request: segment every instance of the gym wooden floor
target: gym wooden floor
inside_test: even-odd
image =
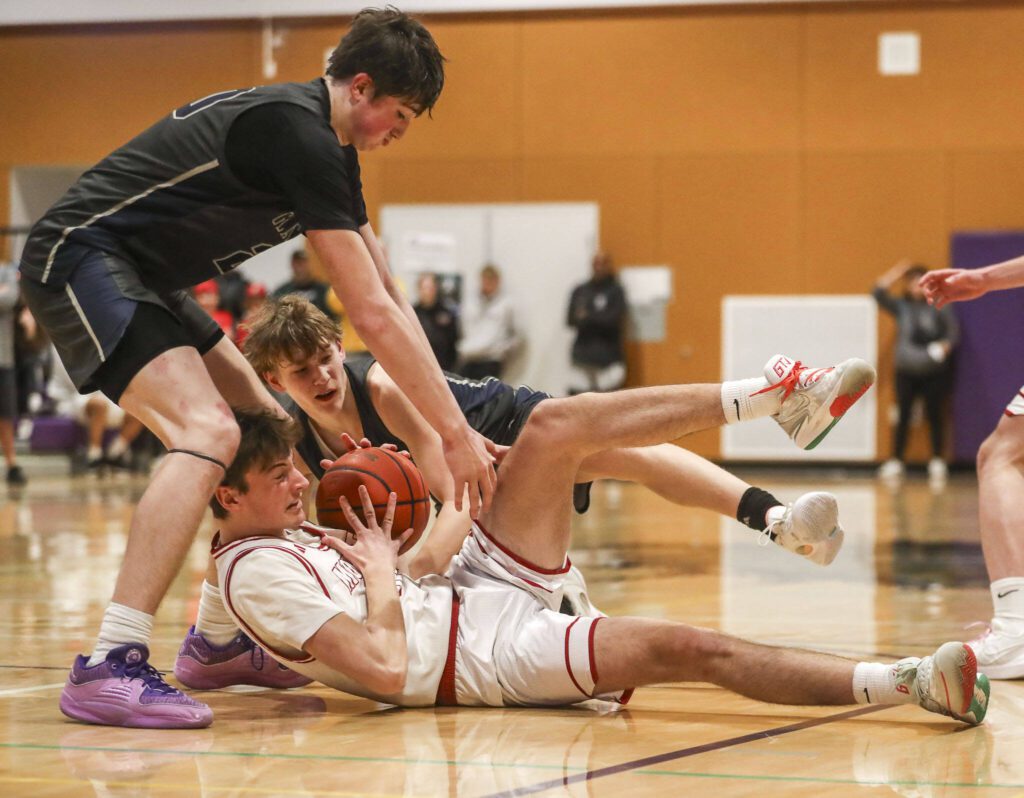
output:
[[[290,691],[207,692],[200,695],[217,713],[213,727],[203,731],[158,732],[90,727],[63,718],[56,701],[73,656],[91,643],[112,588],[134,502],[146,483],[142,478],[52,475],[35,475],[26,489],[0,497],[0,634],[4,643],[0,661],[0,788],[5,796],[479,796],[512,795],[919,796],[1024,796],[1024,683],[995,682],[988,721],[974,730],[915,708],[791,708],[755,703],[702,683],[640,689],[624,711],[596,703],[558,710],[396,710],[319,687]],[[606,611],[678,618],[771,643],[801,645],[860,658],[884,660],[929,652],[941,641],[973,636],[962,627],[989,616],[990,605],[978,539],[975,478],[956,475],[940,494],[912,478],[896,493],[857,473],[744,473],[744,477],[788,500],[819,486],[839,495],[847,546],[832,567],[823,570],[773,547],[760,547],[753,532],[705,511],[682,511],[634,486],[613,484],[596,488],[591,513],[578,521],[573,559],[587,574],[594,600]],[[156,620],[153,662],[168,669],[193,615],[206,558],[204,542],[197,542]]]

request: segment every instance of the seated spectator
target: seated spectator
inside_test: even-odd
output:
[[[611,391],[624,387],[626,373],[623,345],[623,330],[627,309],[624,291],[613,270],[610,256],[603,252],[598,252],[592,258],[592,277],[575,288],[571,295],[568,308],[568,325],[577,331],[571,354],[573,372],[569,389],[571,395],[592,391]]]
[[[266,286],[261,283],[255,282],[246,284],[245,296],[243,302],[243,312],[236,329],[235,343],[240,349],[249,332],[248,323],[258,309],[264,305],[267,301],[268,294]]]
[[[235,341],[235,321],[231,313],[226,310],[221,309],[219,288],[217,282],[211,279],[198,284],[192,289],[198,303],[218,324],[229,339]]]
[[[441,368],[446,371],[451,371],[455,368],[457,356],[457,343],[461,335],[459,312],[458,306],[440,295],[437,277],[432,273],[423,273],[417,282],[418,294],[418,301],[413,307]]]
[[[286,282],[273,291],[273,298],[280,298],[287,295],[297,295],[306,299],[330,317],[337,319],[336,315],[328,303],[328,292],[330,288],[328,283],[317,279],[314,275],[307,253],[300,248],[292,252],[291,263],[292,279]]]
[[[100,392],[82,395],[78,392],[58,357],[53,357],[54,371],[46,391],[54,401],[57,415],[71,418],[86,428],[87,438],[86,463],[91,470],[106,466],[130,468],[129,449],[143,428],[141,423]],[[109,430],[118,430],[117,435],[105,446]]]
[[[250,283],[241,270],[235,269],[215,278],[219,291],[220,300],[219,307],[232,315],[236,329],[244,314],[246,293]]]
[[[480,380],[489,377],[502,378],[506,361],[518,345],[518,336],[514,319],[515,313],[511,300],[500,291],[501,274],[494,265],[488,264],[481,270],[480,283],[480,304],[472,313],[467,315],[465,336],[458,346],[461,362],[459,373],[469,379]]]

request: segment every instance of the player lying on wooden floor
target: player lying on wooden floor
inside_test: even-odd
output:
[[[297,445],[298,464],[319,480],[323,474],[322,457],[331,460],[344,453],[341,433],[410,450],[441,507],[430,533],[436,561],[419,558],[409,575],[444,572],[472,525],[468,510],[456,511],[450,473],[446,467],[440,439],[376,360],[346,363],[339,325],[301,297],[288,297],[264,307],[253,320],[243,348],[254,368],[271,387],[289,396],[289,410],[304,432]],[[838,553],[844,537],[835,496],[824,491],[807,492],[787,507],[769,492],[749,484],[692,452],[666,442],[655,446],[606,449],[587,456],[580,464],[573,488],[574,506],[582,512],[589,500],[589,480],[609,478],[635,482],[680,505],[702,507],[736,518],[782,547],[821,565],[828,565]],[[839,396],[843,384],[866,390],[875,376],[869,365],[855,358],[832,369],[812,369],[778,355],[765,366],[766,379],[726,383],[721,393],[722,414],[730,423],[778,406],[778,397],[794,389],[798,398],[775,418],[801,448],[816,445],[851,401]],[[201,593],[197,621],[183,643],[173,671],[182,684],[197,689],[214,689],[240,683],[277,687],[296,687],[304,681],[268,660],[235,626],[225,611],[212,565]],[[472,428],[501,445],[513,444],[533,410],[550,395],[494,380],[472,381],[448,375],[449,387]],[[584,581],[575,568],[568,575],[567,611],[573,614],[573,584]]]
[[[365,524],[342,499],[342,506],[355,533],[344,538],[293,530],[304,521],[302,495],[309,481],[295,468],[290,449],[299,434],[294,424],[259,412],[239,416],[243,445],[214,498],[222,525],[213,548],[226,605],[238,624],[273,656],[304,675],[350,693],[401,706],[566,705],[596,697],[625,703],[634,687],[658,682],[707,681],[761,701],[800,705],[911,704],[973,724],[982,722],[988,703],[988,680],[977,672],[973,651],[963,643],[945,643],[933,655],[889,664],[856,662],[820,653],[759,645],[674,621],[589,614],[574,617],[558,613],[570,544],[571,487],[582,460],[603,448],[650,445],[723,422],[719,385],[693,385],[650,388],[549,400],[539,405],[505,458],[491,509],[477,521],[445,577],[433,573],[415,581],[395,570],[402,537],[391,538],[394,494],[379,526],[363,487]]]

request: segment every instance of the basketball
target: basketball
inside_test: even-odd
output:
[[[358,490],[360,485],[365,485],[374,507],[378,523],[382,523],[387,505],[389,493],[394,492],[397,497],[392,537],[398,537],[410,527],[415,530],[399,552],[403,553],[417,542],[426,526],[430,511],[429,493],[421,473],[410,459],[395,452],[376,447],[356,449],[340,457],[324,474],[317,489],[315,502],[319,524],[336,529],[351,530],[339,503],[339,497],[345,496],[360,519],[365,520]]]

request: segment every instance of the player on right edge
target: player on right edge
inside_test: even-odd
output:
[[[985,557],[994,609],[993,619],[986,634],[971,643],[980,664],[992,679],[1024,679],[1024,502],[1024,386],[1008,405],[995,429],[983,443],[978,453],[977,468],[979,487],[979,520],[983,553]],[[930,272],[922,277],[921,285],[929,302],[939,307],[951,302],[973,300],[990,292],[1024,286],[1024,256],[980,269],[949,269]]]

